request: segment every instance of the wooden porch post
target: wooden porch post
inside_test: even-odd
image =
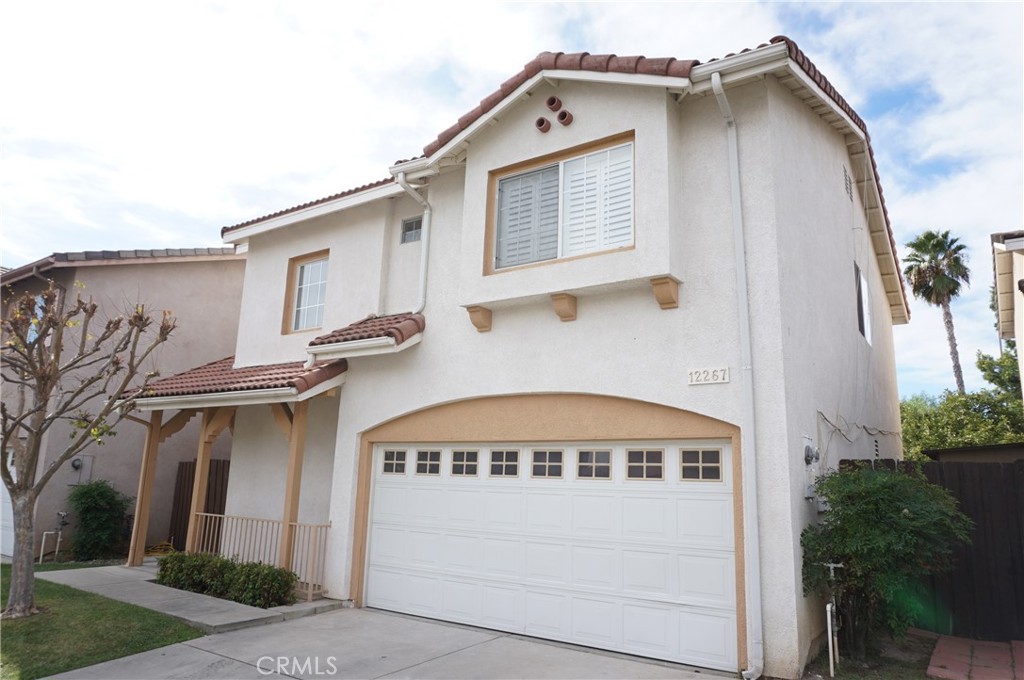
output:
[[[293,523],[297,522],[301,487],[301,480],[308,411],[308,401],[295,402],[289,437],[289,457],[285,490],[285,498],[282,520],[280,550],[278,566],[290,570],[293,554],[294,530]]]
[[[127,566],[142,566],[145,552],[145,545],[152,502],[152,492],[155,476],[158,449],[161,439],[161,423],[163,411],[155,410],[152,414],[147,430],[143,453],[132,533]]]
[[[203,409],[194,481],[185,546],[186,552],[195,552],[199,543],[197,514],[205,512],[211,452],[213,444],[220,432],[232,422],[237,407],[217,407]]]

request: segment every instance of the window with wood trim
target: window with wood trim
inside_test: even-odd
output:
[[[284,329],[285,333],[322,328],[328,270],[328,261],[329,250],[290,259],[289,266]]]
[[[490,453],[490,477],[518,477],[519,450],[492,450]]]
[[[611,479],[611,450],[577,450],[577,478],[582,479]]]
[[[416,475],[440,475],[441,450],[417,450]]]
[[[634,172],[632,135],[626,135],[492,173],[493,239],[493,266],[495,270],[549,260],[564,258],[632,246],[634,242],[634,219],[633,214]]]
[[[384,453],[382,473],[386,474],[405,474],[406,454],[406,450],[385,450]]]
[[[662,480],[664,476],[664,451],[659,449],[644,450],[631,449],[627,451],[627,480]]]
[[[563,451],[559,450],[532,450],[532,459],[531,476],[535,478],[561,478],[563,475]]]
[[[474,450],[452,450],[451,473],[452,476],[477,476],[478,472],[478,451]]]
[[[680,453],[681,481],[722,481],[722,453],[720,449],[682,449]]]

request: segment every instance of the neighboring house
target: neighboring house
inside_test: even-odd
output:
[[[311,590],[363,605],[730,671],[795,679],[824,636],[824,603],[802,597],[800,532],[819,512],[809,485],[842,458],[902,455],[891,325],[909,320],[898,260],[864,123],[793,42],[781,39],[705,64],[683,60],[544,52],[429,144],[420,157],[394,164],[390,178],[224,229],[224,241],[249,248],[236,355],[154,383],[138,402],[157,430],[180,413],[203,413],[200,471],[219,432],[234,423],[227,507],[223,517],[194,504],[189,548],[290,564]],[[256,528],[270,538],[246,540]]]
[[[1018,344],[1018,360],[1022,382],[1022,393],[1024,393],[1024,352],[1019,346],[1019,341],[1024,335],[1024,230],[992,234],[997,321],[1000,340],[1015,340]]]
[[[179,322],[169,341],[156,350],[147,368],[168,376],[201,362],[230,354],[235,344],[245,261],[232,247],[189,249],[104,251],[59,253],[2,273],[4,315],[10,301],[21,294],[42,291],[51,279],[73,296],[91,297],[98,305],[103,318],[124,313],[126,306],[142,303],[159,318],[161,310],[170,310]],[[103,447],[89,446],[56,473],[39,497],[35,510],[36,554],[42,532],[54,529],[58,523],[57,511],[71,511],[67,498],[73,485],[103,478],[127,496],[137,496],[140,460],[146,428],[126,420],[117,427],[117,435],[107,439]],[[150,544],[167,540],[178,462],[195,458],[195,446],[184,441],[167,443],[163,464],[157,471],[158,483],[147,540]],[[70,427],[61,421],[48,430],[38,470],[50,464],[69,439]],[[3,555],[10,555],[13,545],[10,503],[3,484]],[[71,549],[68,540],[77,522],[72,511],[61,552]],[[216,457],[227,458],[231,448],[227,438],[218,448]],[[52,551],[55,544],[51,538],[46,551]]]

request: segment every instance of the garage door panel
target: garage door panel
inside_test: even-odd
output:
[[[517,631],[522,631],[524,626],[523,615],[523,590],[517,587],[509,586],[505,587],[485,584],[481,589],[481,625],[502,630]]]
[[[694,660],[694,663],[715,667],[736,667],[735,643],[730,642],[734,639],[736,628],[735,615],[713,611],[680,610],[677,614],[679,619],[679,641],[680,655]]]
[[[569,534],[569,525],[570,515],[569,511],[570,503],[567,493],[527,493],[526,498],[526,530],[531,533],[552,534]]]
[[[490,538],[483,541],[482,564],[482,573],[486,576],[495,576],[516,579],[521,578],[520,560],[521,542],[515,539],[508,539]]]
[[[444,536],[443,543],[444,548],[443,553],[445,568],[450,571],[462,571],[476,574],[481,571],[481,561],[483,549],[483,540],[477,536],[448,534]]]
[[[671,506],[668,498],[632,495],[622,498],[622,514],[623,538],[630,539],[654,539],[667,540],[673,535]]]
[[[564,544],[552,543],[526,542],[525,547],[525,577],[528,582],[559,586],[567,585],[570,562],[569,557],[569,547]]]
[[[672,555],[668,553],[647,551],[629,550],[623,550],[622,565],[622,572],[623,592],[644,597],[654,597],[667,600],[674,600]]]
[[[732,499],[728,497],[705,497],[703,498],[681,498],[676,500],[676,520],[678,540],[697,545],[713,545],[732,548],[734,542],[733,535],[733,522]]]
[[[572,531],[575,536],[590,536],[609,539],[618,538],[620,532],[619,519],[621,514],[619,497],[609,494],[595,495],[591,494],[573,495],[571,500],[572,508]]]
[[[566,595],[550,592],[527,591],[525,599],[525,623],[524,632],[528,634],[559,639],[566,639],[570,632],[570,598]]]
[[[621,645],[621,603],[604,599],[597,599],[581,597],[571,597],[572,637],[586,643],[601,647],[612,647]]]
[[[737,670],[737,640],[733,509],[727,446],[721,444],[723,481],[683,480],[681,443],[643,444],[664,451],[662,479],[625,479],[626,444],[601,445],[611,452],[612,472],[608,479],[576,478],[576,450],[572,444],[421,444],[442,453],[439,475],[416,474],[412,465],[403,474],[383,473],[382,459],[375,459],[375,484],[371,501],[366,598],[367,605],[435,618],[732,671]],[[564,451],[563,478],[531,477],[532,466],[527,464],[530,447]],[[521,451],[519,477],[490,477],[489,448]],[[478,449],[482,466],[477,477],[451,476],[452,450]]]
[[[443,517],[446,525],[471,528],[479,525],[479,509],[482,505],[483,492],[448,488],[442,497],[443,507]]]
[[[621,587],[621,552],[616,549],[605,547],[583,546],[575,546],[572,550],[572,576],[571,585],[575,588],[592,588],[613,591],[618,591]]]

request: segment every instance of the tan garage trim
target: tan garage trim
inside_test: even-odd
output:
[[[740,667],[746,667],[746,613],[744,591],[744,562],[740,431],[737,426],[692,412],[652,403],[609,396],[582,394],[528,394],[477,398],[435,406],[390,420],[364,432],[360,441],[351,588],[350,596],[357,606],[362,606],[364,589],[371,489],[373,448],[376,443],[566,441],[730,439],[733,453],[734,509],[737,622],[737,637]]]

